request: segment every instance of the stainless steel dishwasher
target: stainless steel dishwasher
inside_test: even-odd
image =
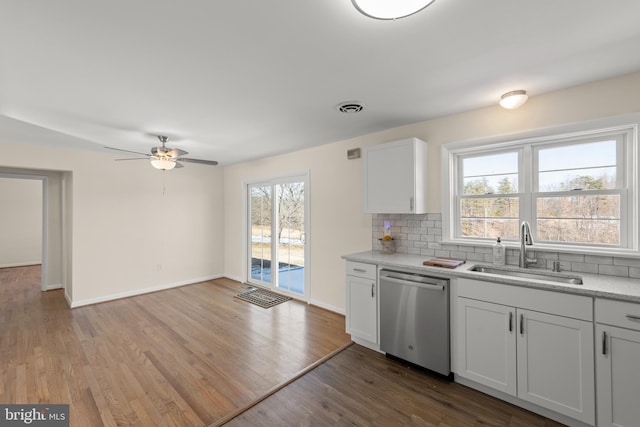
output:
[[[380,273],[380,327],[381,351],[443,375],[450,375],[449,293],[449,280],[406,272],[382,269]]]

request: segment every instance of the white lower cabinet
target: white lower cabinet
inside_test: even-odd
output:
[[[460,278],[458,287],[457,328],[457,345],[458,353],[455,367],[457,375],[591,425],[595,425],[595,395],[593,325],[593,305],[591,298]]]
[[[518,309],[518,331],[517,346],[518,376],[518,397],[576,419],[592,424],[595,420],[595,390],[593,340],[593,323],[561,316],[538,312]]]
[[[640,425],[640,304],[596,299],[596,359],[598,422],[598,427],[634,427]]]
[[[347,291],[346,298],[346,331],[352,336],[352,340],[369,348],[378,349],[377,282],[377,265],[348,261],[347,263],[346,286]]]
[[[460,348],[460,352],[463,356],[462,361],[458,368],[457,374],[492,388],[511,394],[516,394],[516,338],[514,330],[515,309],[507,306],[465,298],[458,298],[458,311],[461,318],[459,323],[460,329],[458,336],[463,337]]]

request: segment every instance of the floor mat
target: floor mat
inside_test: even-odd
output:
[[[291,298],[269,291],[261,289],[253,289],[253,290],[236,295],[235,297],[254,304],[264,308],[269,308],[279,304],[287,301],[291,299]]]

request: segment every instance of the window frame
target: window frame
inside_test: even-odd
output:
[[[616,136],[618,147],[617,153],[616,188],[604,190],[584,190],[581,195],[620,194],[620,245],[564,242],[535,241],[535,249],[560,252],[612,254],[640,257],[638,220],[639,188],[638,132],[640,113],[623,116],[508,135],[471,140],[446,144],[441,147],[442,173],[443,243],[462,245],[488,246],[494,244],[494,238],[461,237],[461,200],[469,197],[463,195],[462,159],[472,157],[510,151],[519,151],[518,172],[518,193],[509,193],[510,197],[519,197],[520,210],[518,224],[525,220],[531,224],[533,235],[537,238],[537,201],[546,195],[557,197],[563,192],[540,192],[538,186],[538,151],[545,148],[590,142],[609,136]],[[518,239],[504,239],[506,246],[518,247]]]

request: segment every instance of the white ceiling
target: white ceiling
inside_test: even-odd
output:
[[[496,104],[502,92],[523,88],[533,95],[640,70],[640,0],[438,0],[419,14],[395,21],[372,20],[356,11],[349,0],[103,0],[0,0],[0,138],[92,149],[105,145],[147,153],[156,143],[154,134],[169,134],[171,146],[190,151],[190,157],[217,160],[224,165],[310,147],[441,116]],[[336,111],[336,103],[357,99],[366,106],[362,113],[346,115]]]

